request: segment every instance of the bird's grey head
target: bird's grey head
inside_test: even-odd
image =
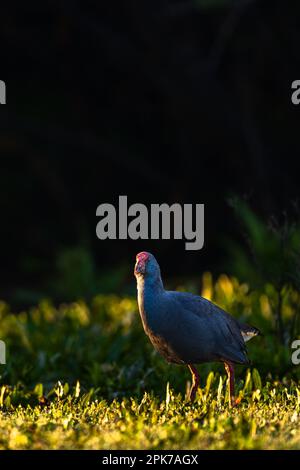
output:
[[[134,273],[137,279],[138,280],[142,278],[160,278],[160,269],[158,264],[154,256],[150,253],[145,251],[137,254],[136,259],[136,265],[135,263]]]

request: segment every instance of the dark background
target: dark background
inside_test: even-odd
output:
[[[100,276],[98,290],[122,290],[128,283],[133,289],[132,271],[135,253],[147,249],[157,255],[164,274],[170,278],[199,276],[204,270],[231,272],[226,240],[242,238],[241,230],[228,200],[233,194],[246,198],[253,210],[263,218],[280,214],[299,198],[299,109],[291,103],[291,82],[299,78],[300,4],[296,2],[240,1],[115,1],[85,1],[11,2],[1,6],[1,52],[0,77],[7,85],[7,105],[0,107],[0,296],[18,306],[32,303],[39,296],[53,293],[53,283],[58,282],[64,254],[70,250],[79,261],[74,269],[81,270],[82,263]],[[116,204],[121,194],[127,195],[129,203],[205,203],[205,248],[199,252],[185,251],[183,241],[101,241],[96,238],[96,207],[103,202]],[[113,284],[103,280],[114,272],[120,272]]]

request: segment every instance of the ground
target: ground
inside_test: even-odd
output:
[[[187,367],[168,364],[155,352],[143,330],[134,296],[99,295],[88,302],[83,299],[70,303],[58,303],[45,299],[33,307],[23,311],[13,312],[8,304],[0,301],[0,338],[6,344],[6,364],[0,364],[0,449],[300,449],[300,367],[291,363],[292,349],[287,345],[281,345],[274,331],[274,321],[276,310],[276,291],[269,285],[262,291],[252,291],[244,284],[223,275],[214,286],[210,275],[205,275],[201,293],[237,317],[260,328],[264,334],[247,343],[252,365],[248,368],[240,366],[236,368],[236,393],[242,401],[237,408],[229,408],[226,375],[222,365],[210,364],[199,366],[200,386],[194,404],[189,403],[186,398],[191,377]],[[287,289],[282,312],[288,319],[295,307],[295,293]]]
[[[0,424],[1,430],[0,449],[239,449],[300,449],[300,389],[296,384],[268,383],[260,389],[250,392],[246,389],[253,378],[248,372],[248,383],[240,393],[244,398],[238,407],[229,409],[227,399],[225,377],[220,377],[210,374],[205,388],[199,390],[196,401],[192,404],[183,399],[181,395],[176,395],[167,387],[166,398],[162,400],[146,392],[141,400],[131,398],[109,401],[93,398],[93,391],[81,394],[79,382],[72,390],[59,383],[55,389],[55,398],[48,404],[38,397],[39,391],[38,386],[30,398],[26,394],[26,400],[33,400],[35,393],[40,405],[19,405],[11,411],[0,411]],[[0,405],[9,407],[8,397],[14,392],[2,388]]]

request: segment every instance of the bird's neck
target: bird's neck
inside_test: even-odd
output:
[[[151,277],[141,278],[137,279],[138,301],[139,309],[144,328],[147,332],[147,329],[151,328],[151,320],[154,321],[155,320],[154,316],[157,309],[155,307],[161,295],[165,292],[164,288],[163,283],[160,276],[155,277]]]
[[[137,280],[137,286],[138,292],[140,295],[140,293],[145,297],[152,297],[164,292],[164,288],[162,280],[160,275],[156,275],[158,276],[144,277],[139,277]]]

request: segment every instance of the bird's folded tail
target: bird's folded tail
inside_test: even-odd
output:
[[[261,334],[260,330],[257,328],[250,325],[246,324],[239,323],[240,328],[242,336],[244,340],[245,343],[254,337]]]

